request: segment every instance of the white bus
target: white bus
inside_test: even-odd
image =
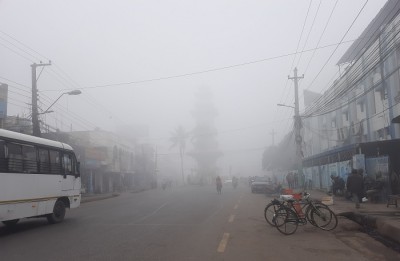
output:
[[[57,223],[63,220],[66,212],[66,208],[75,208],[80,205],[81,197],[80,191],[81,185],[79,166],[74,153],[72,147],[66,144],[59,142],[0,129],[0,220],[4,225],[9,226],[15,225],[21,218],[36,217],[46,217],[50,223]]]

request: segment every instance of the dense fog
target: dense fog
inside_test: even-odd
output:
[[[134,129],[141,128],[145,130],[138,139],[157,148],[159,169],[162,174],[180,176],[179,148],[171,143],[171,137],[180,125],[188,134],[185,152],[184,170],[188,175],[197,164],[190,155],[196,149],[194,144],[202,132],[195,127],[203,119],[196,112],[200,103],[207,104],[199,110],[212,110],[208,119],[215,128],[214,143],[218,147],[217,164],[220,175],[264,175],[261,166],[262,153],[267,146],[279,143],[286,134],[292,130],[294,98],[293,81],[288,79],[288,75],[293,76],[293,70],[296,66],[300,75],[305,75],[299,84],[300,111],[304,109],[303,90],[323,93],[344,70],[335,64],[387,1],[381,0],[370,1],[357,17],[365,2],[360,0],[348,1],[229,1],[104,1],[12,0],[0,2],[0,81],[9,84],[8,115],[31,117],[31,64],[51,61],[51,65],[38,68],[39,109],[44,112],[62,93],[78,89],[83,93],[76,96],[64,95],[50,109],[54,112],[41,115],[41,120],[56,129],[70,131],[102,129],[129,136]],[[290,107],[277,107],[278,102]]]

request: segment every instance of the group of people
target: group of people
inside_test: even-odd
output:
[[[337,195],[339,191],[343,194],[346,192],[346,197],[350,199],[350,198],[355,202],[356,208],[359,208],[363,198],[367,198],[368,200],[372,200],[382,191],[384,187],[384,183],[382,173],[378,172],[375,180],[371,180],[368,176],[364,177],[364,173],[363,169],[353,169],[347,179],[346,185],[342,177],[335,176],[331,175],[332,183],[332,191],[333,195]]]
[[[291,189],[296,188],[299,186],[300,180],[299,174],[296,172],[289,172],[286,176],[286,180],[289,188]]]
[[[222,180],[220,176],[217,176],[216,179],[216,183],[217,193],[220,194],[222,193]],[[235,189],[237,187],[238,183],[238,178],[234,176],[232,179],[232,185]]]

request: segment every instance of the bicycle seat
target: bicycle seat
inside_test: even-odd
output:
[[[287,201],[291,199],[293,199],[293,195],[280,195],[280,199],[286,201]]]

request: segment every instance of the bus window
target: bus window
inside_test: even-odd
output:
[[[51,173],[54,174],[63,174],[62,170],[60,153],[59,151],[51,150],[49,151],[50,157],[50,161]]]
[[[23,172],[26,173],[36,173],[38,172],[37,167],[37,160],[36,149],[34,146],[22,145],[21,148],[22,146],[23,165]]]
[[[8,143],[7,146],[8,169],[9,172],[13,172],[22,173],[23,171],[23,163],[22,150],[22,146],[18,144],[10,143]]]
[[[5,151],[6,147],[5,149],[5,142],[6,141],[0,140],[0,172],[7,172],[7,163]]]
[[[64,168],[64,172],[66,175],[70,175],[74,174],[73,169],[73,162],[72,158],[70,154],[64,154],[63,157]]]
[[[50,161],[49,150],[47,149],[39,148],[39,162],[40,160],[39,171],[41,173],[51,173],[50,166]]]

